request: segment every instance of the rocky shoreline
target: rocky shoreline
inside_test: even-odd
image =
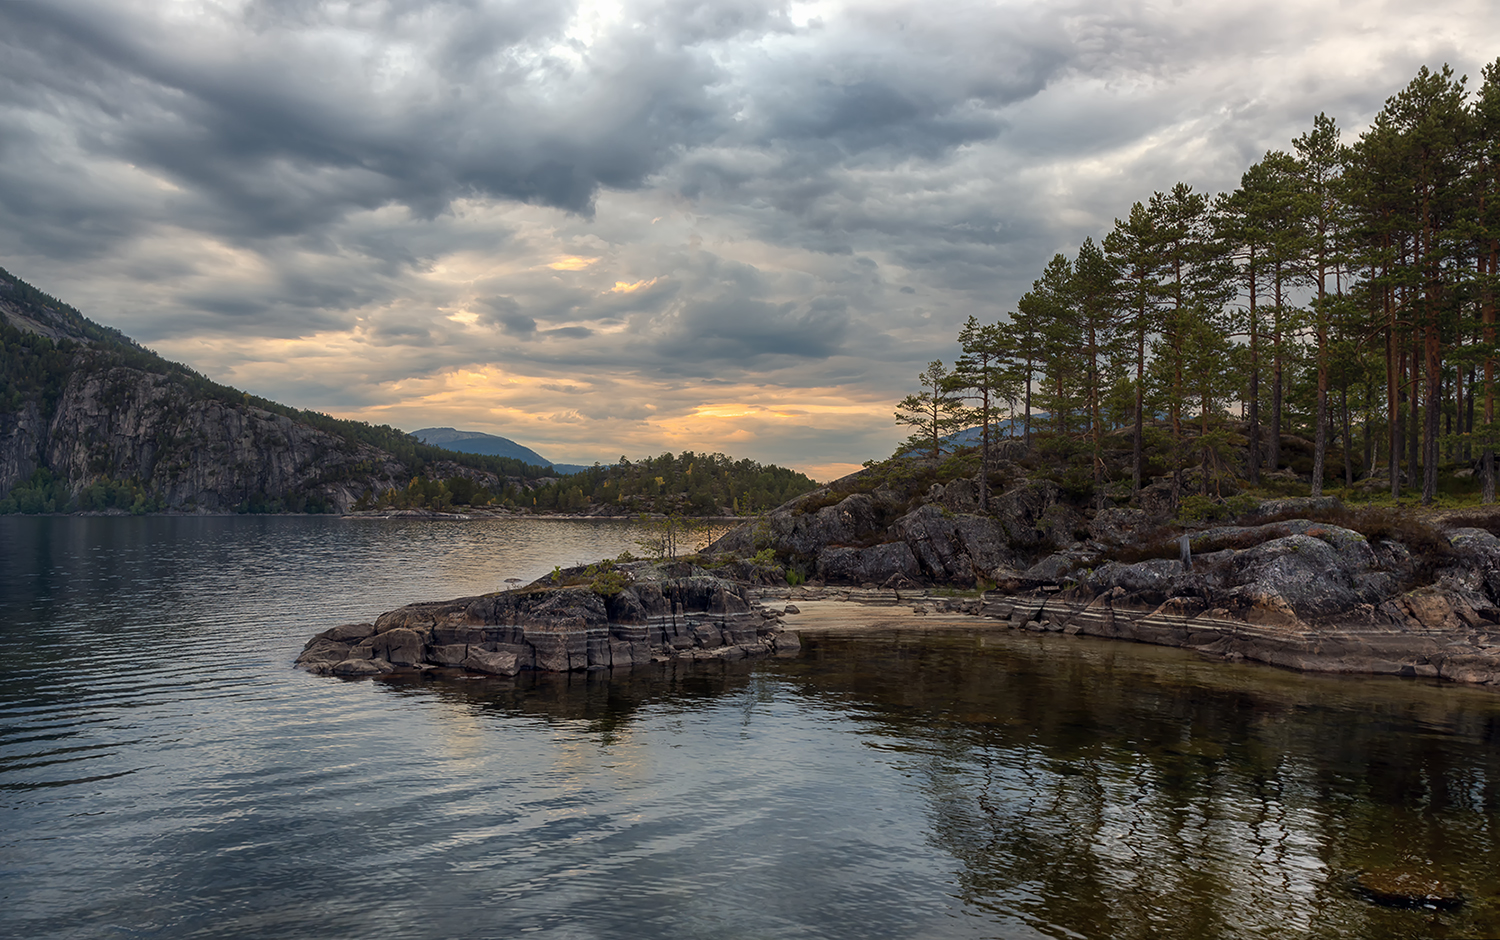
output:
[[[1087,592],[1067,591],[955,596],[916,591],[845,588],[769,592],[768,598],[791,599],[802,612],[796,624],[800,633],[897,628],[982,628],[1094,637],[1180,648],[1228,662],[1251,662],[1304,672],[1432,678],[1478,685],[1500,685],[1500,627],[1458,630],[1452,625],[1427,626],[1414,618],[1394,624],[1305,623],[1252,624],[1177,598],[1154,606],[1123,602],[1111,594],[1086,596]]]
[[[832,597],[911,606],[914,617],[930,612],[961,613],[1010,629],[1102,637],[1193,649],[1208,656],[1307,671],[1425,677],[1475,684],[1500,683],[1500,516],[1424,517],[1392,509],[1347,507],[1333,498],[1259,500],[1223,525],[1173,523],[1161,480],[1141,493],[1140,506],[1093,509],[1068,504],[1055,484],[1027,478],[981,504],[972,482],[963,478],[913,491],[855,475],[733,529],[690,561],[600,563],[557,573],[518,590],[402,607],[365,624],[345,624],[312,638],[297,664],[314,672],[352,677],[444,669],[492,675],[608,668],[669,660],[728,659],[794,653],[799,641],[782,627],[784,611],[762,603],[772,596],[811,600]],[[967,591],[964,598],[936,596],[943,591]]]
[[[1009,628],[1103,637],[1187,648],[1232,661],[1252,661],[1305,671],[1431,677],[1476,684],[1500,683],[1500,516],[1471,513],[1471,521],[1374,507],[1353,509],[1330,497],[1260,500],[1227,524],[1172,525],[1164,480],[1142,492],[1140,506],[1090,510],[1064,503],[1055,485],[1027,478],[980,506],[971,481],[959,479],[920,493],[848,479],[779,509],[768,518],[728,534],[707,551],[743,553],[768,548],[825,584],[859,584],[867,597],[878,585],[905,601],[921,596],[914,610],[952,609],[1003,622]],[[970,600],[933,602],[923,589],[942,585],[975,589]]]
[[[801,648],[797,634],[783,629],[784,613],[750,599],[747,587],[684,564],[661,566],[640,562],[592,573],[593,582],[572,585],[545,578],[525,588],[439,602],[414,603],[382,614],[372,623],[343,623],[311,638],[295,663],[317,674],[356,677],[431,671],[513,677],[523,670],[559,672],[602,669],[673,660],[719,661],[794,654]]]

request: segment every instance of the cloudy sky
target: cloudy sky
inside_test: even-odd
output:
[[[511,436],[553,459],[588,462],[695,448],[781,463],[827,478],[889,452],[902,436],[891,411],[930,358],[952,359],[957,328],[968,315],[999,320],[1052,254],[1102,233],[1135,202],[1180,180],[1210,192],[1233,187],[1244,167],[1330,113],[1352,137],[1421,66],[1448,63],[1473,77],[1500,52],[1500,12],[1491,0],[1256,2],[776,2],[772,0],[219,0],[0,0],[0,266],[207,375],[287,403],[400,427],[453,426]]]

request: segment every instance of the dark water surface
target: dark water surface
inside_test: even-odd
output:
[[[0,934],[19,937],[595,938],[1470,937],[1499,936],[1500,696],[1480,690],[1387,679],[1340,679],[1205,662],[1178,651],[1071,638],[967,630],[807,636],[799,660],[499,680],[348,682],[297,673],[289,665],[310,633],[414,600],[459,596],[620,551],[632,538],[622,524],[516,520],[480,523],[304,518],[32,518],[0,517],[0,905]],[[1456,911],[1378,908],[1351,887],[1358,871],[1411,870],[1454,886],[1467,901]]]

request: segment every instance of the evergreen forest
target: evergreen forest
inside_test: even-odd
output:
[[[597,465],[526,492],[506,494],[509,500],[541,510],[576,512],[598,507],[613,514],[658,513],[681,513],[694,516],[723,515],[744,515],[768,510],[817,487],[815,482],[800,472],[747,459],[736,460],[724,455],[685,451],[677,456],[669,453],[632,462],[623,456],[614,465]]]
[[[948,437],[961,428],[978,427],[986,466],[996,437],[1045,438],[1077,486],[1100,500],[1134,498],[1151,476],[1171,476],[1174,499],[1191,490],[1212,497],[1228,484],[1299,474],[1315,497],[1332,485],[1435,501],[1440,473],[1470,479],[1486,504],[1495,501],[1495,310],[1500,260],[1500,66],[1497,59],[1474,87],[1448,67],[1422,70],[1387,102],[1366,131],[1351,140],[1323,113],[1284,150],[1270,151],[1244,172],[1235,191],[1210,195],[1182,182],[1131,205],[1111,229],[1052,259],[1006,317],[990,325],[971,317],[958,336],[960,354],[954,363],[933,362],[920,377],[920,390],[898,403],[896,420],[914,430],[905,447],[938,458]]]

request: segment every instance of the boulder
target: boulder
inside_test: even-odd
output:
[[[1125,595],[1140,595],[1153,599],[1158,603],[1168,597],[1192,593],[1196,588],[1191,574],[1184,569],[1180,561],[1173,559],[1151,559],[1137,563],[1125,564],[1111,561],[1097,567],[1083,579],[1084,586],[1098,594],[1117,589]]]
[[[1077,560],[1072,556],[1061,553],[1055,553],[1044,558],[1026,570],[1023,574],[1023,579],[1040,583],[1057,583],[1078,566]]]
[[[391,664],[382,660],[364,659],[349,659],[334,665],[331,670],[333,675],[345,677],[363,677],[379,675],[391,672],[393,668]]]
[[[1450,542],[1464,570],[1472,576],[1472,581],[1464,586],[1472,590],[1482,589],[1490,602],[1500,604],[1500,538],[1485,530],[1476,528],[1461,528],[1449,533]]]
[[[817,563],[817,576],[827,581],[883,583],[895,575],[915,580],[922,573],[916,557],[906,542],[889,542],[865,548],[829,547],[819,553]]]
[[[954,512],[973,513],[981,510],[977,481],[966,478],[961,478],[952,481],[943,487],[939,500],[942,505]]]
[[[340,643],[355,643],[372,635],[376,632],[374,625],[370,623],[351,623],[336,626],[320,633],[318,637]]]
[[[908,546],[922,573],[936,580],[947,580],[968,584],[996,567],[1015,563],[1016,556],[1007,543],[1003,523],[986,517],[951,513],[936,505],[926,504],[897,519],[890,529]]]
[[[1116,545],[1122,545],[1132,541],[1138,531],[1149,525],[1150,521],[1143,510],[1134,508],[1108,508],[1097,511],[1087,525],[1090,537],[1100,542]]]
[[[1009,546],[1030,551],[1061,548],[1074,540],[1074,531],[1081,527],[1081,518],[1076,511],[1058,501],[1060,491],[1056,484],[1046,480],[1026,480],[990,500],[989,510],[999,523],[1002,541]]]
[[[467,656],[459,664],[464,668],[477,672],[502,676],[516,676],[520,671],[517,656],[509,652],[490,652],[479,649],[469,650]]]
[[[452,666],[461,666],[469,654],[470,647],[466,644],[450,644],[432,645],[428,647],[426,656],[428,662],[435,665]]]
[[[1344,504],[1335,496],[1321,496],[1319,497],[1292,497],[1264,500],[1257,507],[1254,514],[1262,517],[1290,513],[1336,512],[1344,509]]]
[[[414,666],[425,661],[425,644],[422,636],[414,630],[402,626],[379,634],[372,638],[371,646],[376,656],[398,666]]]
[[[1328,616],[1351,609],[1372,598],[1363,598],[1358,589],[1358,575],[1375,565],[1374,555],[1362,538],[1345,543],[1343,548],[1337,549],[1327,541],[1309,534],[1278,538],[1235,554],[1232,561],[1235,587],[1230,594],[1254,605],[1275,605],[1273,599],[1279,600],[1302,617]]]

